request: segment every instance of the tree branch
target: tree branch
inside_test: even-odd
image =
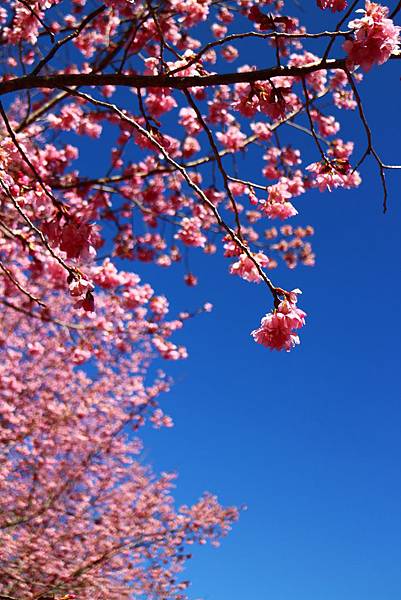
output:
[[[137,88],[158,88],[187,89],[193,87],[208,87],[218,85],[228,85],[238,83],[250,83],[280,76],[302,77],[315,71],[324,70],[345,69],[346,65],[345,59],[331,59],[324,61],[320,61],[302,66],[283,66],[251,71],[181,77],[177,76],[173,77],[168,75],[146,75],[111,73],[103,73],[57,74],[37,76],[28,75],[0,82],[0,95],[21,90],[38,88],[55,89],[63,89],[72,87],[113,85]]]

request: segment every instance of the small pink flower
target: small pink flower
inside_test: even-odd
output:
[[[184,244],[188,246],[199,247],[204,247],[207,240],[205,236],[202,234],[201,229],[202,221],[197,217],[191,217],[193,218],[184,217],[181,221],[181,226],[174,238],[180,239]]]
[[[272,132],[268,124],[263,122],[255,122],[250,124],[250,127],[259,140],[268,141],[272,136]]]
[[[191,156],[195,153],[199,152],[201,148],[199,143],[197,139],[191,136],[188,136],[185,140],[183,144],[182,150],[184,159],[185,158],[187,158]]]
[[[93,313],[95,310],[95,306],[94,297],[92,293],[91,292],[87,292],[85,296],[77,301],[74,305],[74,308],[81,308],[85,310],[86,312]]]
[[[253,282],[258,283],[261,281],[261,277],[257,268],[253,261],[244,252],[239,256],[239,260],[230,266],[230,274],[238,275],[248,282]],[[258,264],[263,268],[268,266],[269,259],[264,253],[260,252],[253,255]]]
[[[198,120],[196,113],[192,108],[188,107],[184,107],[180,109],[179,116],[179,124],[183,126],[189,135],[195,135],[199,133],[202,129],[201,125]]]
[[[70,294],[75,297],[83,295],[93,290],[94,288],[93,284],[87,280],[83,278],[73,279],[69,285]]]
[[[245,134],[241,132],[240,128],[236,126],[228,126],[226,133],[218,132],[217,131],[216,136],[222,145],[228,150],[233,152],[237,151],[241,149],[246,138]]]
[[[227,27],[223,25],[215,23],[210,27],[215,38],[222,38],[226,35],[227,31]]]
[[[283,220],[287,219],[299,213],[290,202],[283,202],[267,201],[263,208],[264,213],[271,219],[276,218]]]
[[[345,9],[347,5],[347,0],[317,0],[317,6],[323,10],[330,9],[333,13],[337,11],[339,12]]]
[[[289,191],[287,181],[281,181],[278,183],[268,187],[269,195],[267,201],[263,204],[262,209],[264,213],[270,218],[276,218],[284,220],[298,214],[296,208],[287,200],[293,196]]]
[[[153,311],[155,318],[160,319],[168,313],[169,309],[169,304],[167,298],[164,296],[155,296],[151,298],[149,303],[150,309]]]
[[[158,408],[158,409],[155,410],[153,414],[150,418],[150,420],[155,428],[168,427],[173,427],[173,422],[170,416],[164,414],[162,410]]]
[[[235,47],[231,45],[228,45],[222,49],[221,53],[223,57],[226,61],[231,62],[235,60],[238,56],[238,51]]]
[[[197,277],[191,273],[189,273],[184,276],[184,280],[187,286],[188,285],[189,287],[193,287],[197,285],[198,281]]]

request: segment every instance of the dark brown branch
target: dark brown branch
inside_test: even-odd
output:
[[[46,102],[32,113],[28,114],[26,118],[18,125],[15,131],[17,133],[23,130],[60,102],[70,94],[63,92],[57,94]],[[98,65],[94,64],[92,66],[92,72],[97,73],[107,66],[113,59],[125,42],[127,37],[132,29],[128,28],[121,38],[116,44],[109,47],[107,55],[102,59]]]
[[[312,117],[310,110],[310,102],[309,93],[307,89],[306,83],[304,78],[302,78],[302,84],[305,100],[305,107],[309,122],[310,126],[310,132],[315,141],[317,147],[321,155],[323,161],[327,163],[327,159],[324,152],[316,133]]]
[[[303,77],[308,74],[320,70],[346,69],[345,59],[331,59],[326,61],[318,61],[305,66],[286,66],[243,72],[234,72],[230,73],[180,77],[174,77],[166,75],[142,75],[111,73],[105,73],[57,74],[37,76],[28,75],[6,81],[0,82],[0,95],[21,90],[38,88],[57,89],[63,89],[78,86],[102,86],[106,85],[123,86],[137,88],[162,87],[174,89],[187,89],[193,87],[208,87],[218,85],[228,85],[238,83],[250,83],[269,79],[274,77],[283,76]]]

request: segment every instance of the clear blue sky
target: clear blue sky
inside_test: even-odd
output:
[[[189,569],[192,597],[210,600],[401,600],[401,461],[400,308],[401,210],[399,189],[401,174],[388,174],[390,194],[388,215],[381,214],[382,193],[375,164],[371,161],[362,169],[363,183],[359,190],[321,194],[313,192],[298,199],[299,223],[315,225],[314,246],[318,261],[314,269],[281,270],[275,276],[279,284],[290,289],[298,286],[304,291],[299,305],[309,313],[301,345],[291,353],[272,353],[254,343],[249,335],[271,304],[264,288],[227,275],[227,259],[206,257],[199,251],[191,252],[191,268],[199,277],[199,287],[190,289],[182,285],[183,267],[167,270],[145,265],[132,265],[161,292],[169,297],[173,310],[192,309],[209,299],[215,306],[214,312],[191,321],[175,338],[189,346],[190,359],[166,366],[177,382],[163,405],[177,425],[171,430],[145,430],[146,458],[158,470],[176,470],[180,474],[176,496],[179,502],[193,502],[205,489],[217,493],[223,503],[249,506],[220,549],[199,548]],[[360,88],[378,149],[386,162],[400,162],[399,123],[400,80],[398,63],[375,69]],[[337,115],[346,123],[340,136],[365,144],[356,114],[341,113]],[[310,31],[332,27],[336,19],[325,13],[313,21],[314,7],[308,19]],[[305,139],[290,130],[292,144],[304,148]],[[247,163],[246,177],[259,181],[260,174]]]
[[[200,548],[189,571],[192,597],[208,600],[382,600],[401,599],[401,383],[401,318],[400,301],[401,231],[400,178],[388,176],[390,192],[389,211],[384,217],[381,211],[382,196],[375,164],[370,161],[362,171],[364,181],[360,189],[329,194],[310,193],[299,199],[300,222],[315,224],[316,267],[276,273],[283,286],[303,288],[302,307],[309,313],[300,346],[290,353],[273,353],[255,344],[249,335],[270,302],[264,289],[228,275],[226,259],[206,258],[199,253],[191,254],[191,267],[200,277],[197,289],[180,289],[171,272],[147,269],[176,306],[192,307],[208,299],[216,306],[214,312],[188,323],[180,338],[189,346],[190,359],[171,366],[177,384],[166,398],[166,410],[175,417],[175,429],[145,433],[147,457],[158,469],[179,471],[177,499],[190,502],[205,489],[216,492],[224,503],[247,504],[248,509],[219,550]],[[374,71],[361,88],[377,144],[385,161],[399,162],[399,78],[393,65]]]
[[[147,457],[158,469],[179,471],[177,500],[192,501],[204,490],[216,492],[224,503],[246,504],[248,509],[220,549],[202,548],[196,553],[188,574],[192,580],[191,597],[209,600],[399,600],[401,596],[401,423],[400,344],[401,334],[400,285],[401,235],[400,174],[388,174],[390,197],[388,214],[384,217],[381,211],[382,196],[375,164],[371,161],[362,169],[363,183],[359,190],[308,194],[298,200],[301,224],[311,223],[317,228],[313,244],[317,253],[317,267],[276,273],[282,286],[303,288],[302,305],[309,315],[300,346],[291,353],[273,353],[253,343],[249,333],[269,307],[265,290],[228,275],[226,259],[211,259],[195,251],[191,256],[191,267],[200,277],[197,289],[182,289],[170,272],[148,268],[144,270],[170,298],[174,306],[190,308],[208,299],[215,305],[215,311],[188,324],[180,338],[190,349],[190,359],[171,367],[177,383],[164,404],[176,423],[175,429],[145,433]],[[399,127],[400,77],[397,63],[373,70],[360,89],[379,150],[386,162],[400,162]],[[355,115],[340,113],[346,124],[340,135],[345,139],[365,140]],[[311,25],[310,30],[329,26],[329,20]],[[247,177],[260,180],[259,172],[247,172]],[[294,145],[305,143],[294,134]]]

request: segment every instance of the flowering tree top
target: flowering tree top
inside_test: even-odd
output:
[[[377,152],[358,88],[363,76],[389,60],[398,58],[400,28],[394,22],[400,7],[390,9],[370,1],[318,0],[315,9],[339,14],[337,26],[331,31],[308,31],[282,0],[260,2],[195,0],[142,1],[108,0],[94,6],[85,1],[9,0],[0,8],[0,38],[4,56],[0,85],[0,110],[1,296],[3,305],[43,321],[58,319],[70,296],[76,310],[73,323],[104,328],[99,311],[104,302],[115,302],[126,319],[150,313],[153,346],[167,359],[184,356],[157,326],[159,316],[166,313],[168,301],[159,298],[131,272],[119,270],[115,259],[151,261],[164,268],[180,260],[188,248],[198,248],[209,255],[222,250],[229,261],[229,272],[251,282],[264,283],[272,297],[272,308],[253,335],[254,339],[270,348],[290,350],[299,340],[297,332],[305,322],[305,313],[296,307],[297,292],[284,291],[268,274],[282,261],[292,270],[299,263],[312,267],[315,259],[310,240],[312,225],[293,226],[291,220],[301,210],[297,199],[311,189],[322,191],[359,186],[361,179],[359,170],[369,156],[375,161],[383,188],[385,210],[387,201],[386,171],[399,166],[386,164]],[[366,146],[354,149],[353,141],[339,138],[341,111],[354,111],[366,134]],[[80,141],[84,137],[107,141],[97,147],[108,163],[101,174],[88,171]],[[246,156],[259,168],[259,179],[248,181]],[[289,132],[304,145],[303,151],[285,140]],[[185,283],[196,286],[196,275],[186,272]],[[315,154],[313,162],[303,160],[304,151]],[[106,298],[96,300],[103,289]],[[246,158],[237,163],[237,154]]]

